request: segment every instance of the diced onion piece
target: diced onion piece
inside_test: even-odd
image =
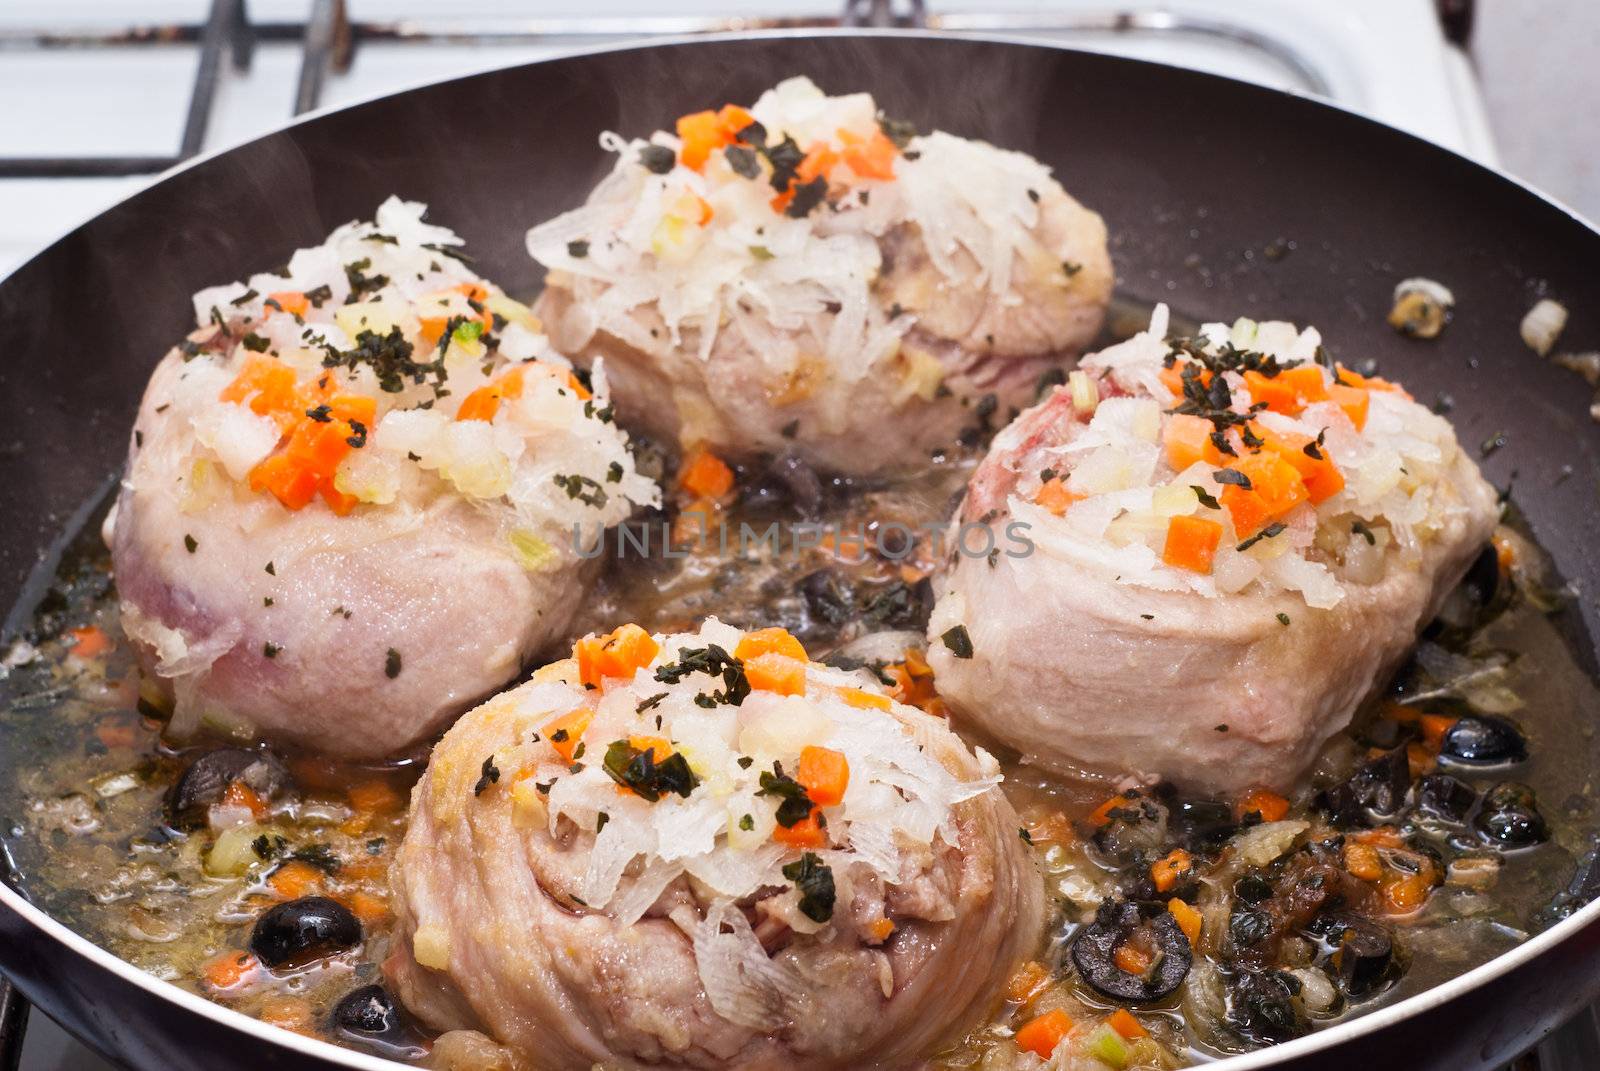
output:
[[[429,969],[443,970],[448,968],[450,956],[450,941],[448,931],[442,927],[431,925],[423,925],[417,929],[413,937],[412,945],[413,955],[418,964]]]
[[[526,571],[533,572],[540,572],[559,566],[562,557],[551,544],[528,529],[515,529],[508,534],[507,538],[519,562]]]
[[[1098,385],[1088,374],[1080,370],[1075,370],[1069,374],[1068,383],[1074,411],[1080,415],[1092,414],[1099,402]]]
[[[394,327],[399,327],[404,331],[408,310],[397,303],[381,300],[361,302],[340,306],[334,313],[335,324],[353,341],[363,332],[368,331],[380,336],[387,335]]]
[[[526,830],[538,828],[548,824],[548,813],[543,796],[538,790],[533,777],[526,777],[513,784],[511,794],[513,809],[512,817],[514,828]]]
[[[1520,327],[1521,339],[1540,356],[1547,356],[1566,325],[1568,314],[1566,307],[1556,301],[1546,298],[1536,303],[1523,318]]]
[[[263,835],[264,831],[260,826],[253,824],[234,825],[219,834],[205,858],[204,870],[211,877],[238,877],[247,872],[260,859],[253,846],[257,838]]]

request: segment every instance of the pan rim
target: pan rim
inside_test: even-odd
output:
[[[1366,109],[1292,89],[1280,89],[1238,77],[1145,59],[1054,43],[1020,34],[928,29],[820,27],[667,35],[641,43],[635,40],[580,47],[541,59],[513,61],[443,78],[423,79],[394,88],[365,94],[345,102],[320,106],[266,130],[231,140],[157,173],[144,185],[72,222],[32,253],[0,275],[0,287],[76,231],[179,174],[248,145],[329,115],[446,83],[531,66],[621,52],[652,50],[707,43],[814,38],[866,38],[953,41],[1003,45],[1085,55],[1128,65],[1178,72],[1205,80],[1222,81],[1254,91],[1296,99],[1314,107],[1325,108],[1374,125],[1392,134],[1444,153],[1461,162],[1484,171],[1532,195],[1600,239],[1600,218],[1592,219],[1554,195],[1497,165],[1476,160],[1454,149],[1384,121]]]
[[[1032,39],[1018,34],[905,29],[804,28],[664,36],[647,42],[623,41],[575,49],[542,59],[514,61],[444,78],[429,79],[315,109],[266,131],[241,138],[200,154],[152,177],[146,185],[87,215],[0,276],[0,288],[72,234],[181,173],[253,143],[325,116],[437,85],[525,67],[606,54],[725,42],[822,38],[874,38],[970,42],[1072,53],[1230,83],[1258,92],[1289,97],[1361,120],[1493,175],[1551,207],[1600,240],[1600,226],[1554,196],[1496,166],[1477,161],[1453,149],[1394,126],[1357,107],[1235,77]],[[1560,922],[1482,964],[1412,996],[1300,1038],[1207,1063],[1218,1071],[1253,1071],[1326,1050],[1434,1009],[1521,967],[1600,920],[1599,899]],[[364,1071],[386,1071],[402,1064],[332,1043],[279,1029],[152,975],[79,935],[0,880],[0,904],[59,945],[148,994],[261,1041],[334,1065]]]
[[[1340,1045],[1348,1040],[1377,1031],[1444,1004],[1530,962],[1600,919],[1599,900],[1588,904],[1554,926],[1486,962],[1415,995],[1298,1038],[1247,1053],[1228,1056],[1204,1065],[1217,1071],[1246,1071],[1273,1066]],[[261,1040],[356,1071],[390,1071],[401,1064],[326,1041],[283,1030],[177,986],[121,959],[73,930],[21,896],[12,886],[0,881],[0,908],[7,909],[72,953],[117,976],[122,981],[181,1008]]]

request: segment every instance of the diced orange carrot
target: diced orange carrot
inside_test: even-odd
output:
[[[1184,367],[1195,362],[1185,361],[1180,361],[1169,367],[1163,367],[1159,373],[1159,377],[1164,385],[1176,396],[1182,397],[1183,393]],[[1202,369],[1197,376],[1202,386],[1209,387],[1213,374],[1208,370]]]
[[[1164,564],[1203,574],[1210,574],[1224,528],[1219,522],[1202,517],[1180,515],[1170,518],[1162,556]]]
[[[1158,892],[1168,892],[1193,870],[1193,861],[1191,855],[1181,848],[1176,848],[1150,866],[1150,871],[1153,884]]]
[[[545,724],[540,732],[542,736],[565,762],[571,763],[580,740],[594,718],[593,710],[586,707],[579,707]]]
[[[837,691],[841,698],[850,706],[865,709],[888,710],[892,708],[893,702],[889,697],[879,694],[852,687],[842,687]]]
[[[1008,980],[1006,987],[1006,1000],[1024,1005],[1029,1002],[1047,987],[1050,977],[1049,971],[1044,964],[1036,960],[1030,960],[1019,968]]]
[[[864,138],[846,129],[839,129],[835,134],[844,147],[841,154],[844,162],[858,177],[885,180],[891,180],[895,177],[894,161],[899,152],[893,142],[880,130],[875,130],[870,137]]]
[[[1307,405],[1327,398],[1327,378],[1323,368],[1314,364],[1306,364],[1282,370],[1275,379],[1293,393],[1294,399],[1289,410],[1283,410],[1292,414],[1297,413]]]
[[[1417,708],[1393,702],[1384,702],[1380,713],[1383,718],[1405,724],[1417,723],[1420,719],[1422,712]]]
[[[1202,933],[1203,919],[1200,913],[1185,901],[1174,897],[1167,902],[1168,910],[1188,939],[1192,947],[1197,946]]]
[[[684,166],[697,171],[701,170],[713,151],[724,146],[730,140],[716,112],[708,110],[682,116],[676,122],[676,132],[681,140],[680,159]]]
[[[1053,477],[1042,485],[1035,497],[1036,503],[1056,516],[1063,516],[1073,503],[1082,500],[1085,496],[1069,490],[1061,477]]]
[[[275,410],[294,407],[296,400],[296,378],[293,369],[278,359],[263,353],[250,353],[235,377],[219,395],[220,401],[244,403],[248,398],[251,410],[264,416]]]
[[[1359,432],[1363,429],[1366,421],[1369,407],[1370,395],[1366,389],[1335,384],[1328,388],[1328,397],[1340,407]]]
[[[1290,807],[1289,801],[1283,797],[1264,788],[1257,788],[1245,794],[1235,805],[1235,814],[1241,818],[1252,813],[1258,813],[1264,822],[1275,822],[1284,818]]]
[[[323,877],[322,872],[310,864],[300,860],[289,860],[276,868],[268,878],[268,882],[276,893],[285,900],[294,900],[308,895],[321,886]]]
[[[738,135],[755,122],[753,115],[746,109],[738,105],[730,103],[724,105],[717,114],[719,124],[723,132],[730,140],[736,139]]]
[[[97,626],[90,625],[70,630],[68,634],[72,639],[71,652],[74,656],[86,659],[93,658],[110,650],[113,645],[106,633]]]
[[[1020,1028],[1015,1035],[1015,1042],[1020,1049],[1048,1060],[1058,1046],[1072,1030],[1073,1022],[1066,1012],[1057,1009],[1034,1018]]]
[[[826,179],[831,170],[841,160],[839,155],[828,143],[819,141],[812,144],[796,170],[795,183],[801,185],[812,182],[819,177]]]
[[[843,753],[819,746],[807,746],[801,751],[794,778],[804,786],[811,801],[819,807],[832,807],[841,803],[848,785],[849,777],[848,761]]]
[[[868,928],[871,939],[874,943],[881,944],[889,938],[896,930],[895,922],[887,918],[880,918],[871,923]]]
[[[814,809],[811,813],[788,828],[780,824],[774,826],[773,839],[779,843],[790,847],[817,848],[825,847],[828,842],[826,832],[821,822],[819,812]]]
[[[268,807],[258,794],[242,781],[234,780],[227,785],[221,798],[221,803],[225,806],[243,807],[249,810],[253,817],[258,820],[266,816],[268,812]]]
[[[1350,370],[1340,364],[1336,366],[1336,381],[1351,386],[1371,390],[1399,393],[1409,399],[1411,395],[1398,384],[1377,376],[1364,376]]]
[[[347,790],[347,796],[350,804],[356,812],[372,815],[397,812],[404,808],[406,801],[388,780],[381,778],[370,778],[351,785]]]
[[[801,695],[805,694],[806,664],[797,659],[773,652],[757,656],[744,662],[745,676],[752,689],[775,692],[781,695]]]
[[[1404,837],[1394,826],[1380,826],[1372,829],[1354,831],[1345,835],[1346,839],[1385,848],[1402,849],[1407,847]]]
[[[659,763],[667,759],[675,752],[669,740],[661,737],[641,735],[629,735],[628,744],[638,752],[651,752],[653,757],[652,761]]]
[[[768,653],[776,653],[803,661],[810,661],[802,643],[786,630],[780,627],[768,627],[745,633],[736,645],[734,655],[741,660],[747,660]]]
[[[1308,493],[1308,500],[1313,504],[1319,504],[1344,488],[1345,480],[1336,465],[1323,449],[1317,448],[1320,457],[1313,457],[1305,450],[1316,442],[1309,436],[1263,429],[1258,432],[1266,447],[1299,471]]]
[[[260,970],[260,965],[253,955],[239,951],[230,951],[222,954],[208,962],[202,969],[202,976],[209,987],[219,991],[226,991],[241,986]]]
[[[734,475],[729,466],[714,454],[698,446],[683,460],[678,479],[680,487],[699,498],[719,499],[731,492],[734,482]]]
[[[1163,429],[1163,439],[1166,461],[1176,471],[1181,472],[1197,462],[1220,466],[1223,462],[1223,456],[1212,440],[1213,425],[1206,419],[1188,414],[1172,414],[1168,418]]]
[[[283,505],[290,510],[299,510],[309,503],[315,496],[319,481],[315,473],[295,463],[285,455],[279,454],[268,457],[257,464],[249,473],[248,482],[252,492],[268,491]]]
[[[365,925],[369,927],[380,925],[388,920],[393,913],[383,898],[368,892],[358,890],[337,897]]]
[[[1346,871],[1356,878],[1366,881],[1376,881],[1382,877],[1383,871],[1380,859],[1376,849],[1371,845],[1347,839],[1343,847],[1343,860]]]
[[[492,385],[478,387],[466,396],[458,410],[455,419],[459,421],[473,420],[491,422],[498,411],[501,399],[499,391]]]
[[[277,291],[268,294],[267,300],[276,303],[283,312],[297,316],[304,316],[310,305],[307,295],[299,291]]]
[[[1153,961],[1150,955],[1130,942],[1118,945],[1113,955],[1113,963],[1119,969],[1131,975],[1142,976],[1150,969]]]
[[[1264,403],[1270,411],[1293,415],[1303,408],[1294,386],[1283,373],[1269,377],[1258,371],[1248,370],[1241,375],[1250,394],[1251,401],[1257,404]]]
[[[1380,887],[1385,908],[1390,915],[1406,915],[1415,912],[1424,905],[1434,885],[1431,873],[1421,872],[1414,874],[1409,874],[1391,881],[1382,883]]]
[[[647,667],[660,651],[660,644],[638,624],[627,623],[605,636],[591,634],[580,639],[574,647],[574,656],[578,663],[580,683],[597,687],[607,678],[624,679],[632,678],[638,670]]]
[[[1244,456],[1231,463],[1228,468],[1241,473],[1249,479],[1251,486],[1247,489],[1237,484],[1226,484],[1220,497],[1223,507],[1229,511],[1236,532],[1241,539],[1251,536],[1271,522],[1284,516],[1310,497],[1305,484],[1294,467],[1274,453],[1264,452]]]
[[[1498,568],[1502,576],[1509,575],[1517,559],[1517,552],[1515,544],[1509,539],[1497,534],[1491,537],[1491,542],[1495,549]]]
[[[1444,736],[1459,719],[1453,716],[1432,714],[1423,714],[1420,719],[1424,741],[1430,749],[1436,751],[1440,748]]]
[[[1088,817],[1087,821],[1092,825],[1097,827],[1106,825],[1110,820],[1110,811],[1125,807],[1131,802],[1126,796],[1120,794],[1107,800],[1097,807]]]
[[[1134,1040],[1148,1036],[1148,1032],[1126,1008],[1118,1008],[1111,1015],[1107,1021],[1113,1030],[1126,1040]]]

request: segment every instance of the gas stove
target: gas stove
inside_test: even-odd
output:
[[[1014,37],[1196,68],[1333,101],[1493,165],[1497,157],[1476,79],[1460,44],[1471,18],[1469,0],[1007,0],[549,0],[145,0],[136,23],[118,0],[9,0],[0,13],[0,277],[73,227],[187,159],[263,134],[296,115],[454,76],[596,46],[668,36],[773,28],[898,27]],[[41,1014],[32,1017],[0,979],[0,1071],[108,1071],[113,1066],[80,1046]],[[1600,1031],[1591,1012],[1541,1047],[1537,1065],[1545,1071],[1600,1067]]]
[[[1107,0],[687,0],[671,5],[657,0],[288,0],[156,0],[139,5],[145,23],[127,22],[130,6],[113,0],[11,0],[0,8],[0,176],[0,275],[63,233],[188,158],[259,135],[308,110],[337,106],[420,83],[604,44],[667,35],[784,27],[893,26],[1022,37],[1204,69],[1338,102],[1487,162],[1496,158],[1478,87],[1463,53],[1451,43],[1430,0],[1167,0],[1163,3]]]

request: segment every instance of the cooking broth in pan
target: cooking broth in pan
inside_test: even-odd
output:
[[[1555,625],[1560,602],[1546,563],[1512,513],[1391,688],[1350,731],[1336,736],[1294,796],[1215,800],[1186,796],[1181,785],[1149,788],[1050,778],[1001,755],[1009,795],[1045,873],[1052,914],[1046,944],[1014,977],[991,1021],[933,1060],[941,1068],[1040,1067],[1021,1047],[1068,1032],[1083,1039],[1081,1067],[1164,1067],[1281,1041],[1420,991],[1495,956],[1580,903],[1594,823],[1597,692]],[[386,875],[421,761],[357,767],[293,754],[271,762],[218,734],[178,748],[161,740],[162,713],[142,700],[137,670],[122,641],[108,556],[93,525],[72,543],[28,631],[4,655],[0,822],[18,886],[51,915],[139,968],[271,1023],[402,1060],[422,1060],[433,1043],[380,988],[390,915]],[[781,625],[840,664],[870,666],[907,701],[938,714],[937,686],[921,657],[932,559],[924,533],[947,517],[976,457],[963,451],[914,482],[875,484],[823,479],[801,464],[740,471],[738,501],[708,530],[678,506],[632,523],[572,631],[574,636],[633,620],[651,631],[685,629],[711,613],[737,625]],[[1169,969],[1159,927],[1117,915],[1123,902],[1163,903],[1198,948],[1186,972]],[[1151,980],[1132,1016],[1105,993],[1133,974]],[[1142,309],[1115,319],[1142,326]],[[663,557],[661,540],[689,549]]]

